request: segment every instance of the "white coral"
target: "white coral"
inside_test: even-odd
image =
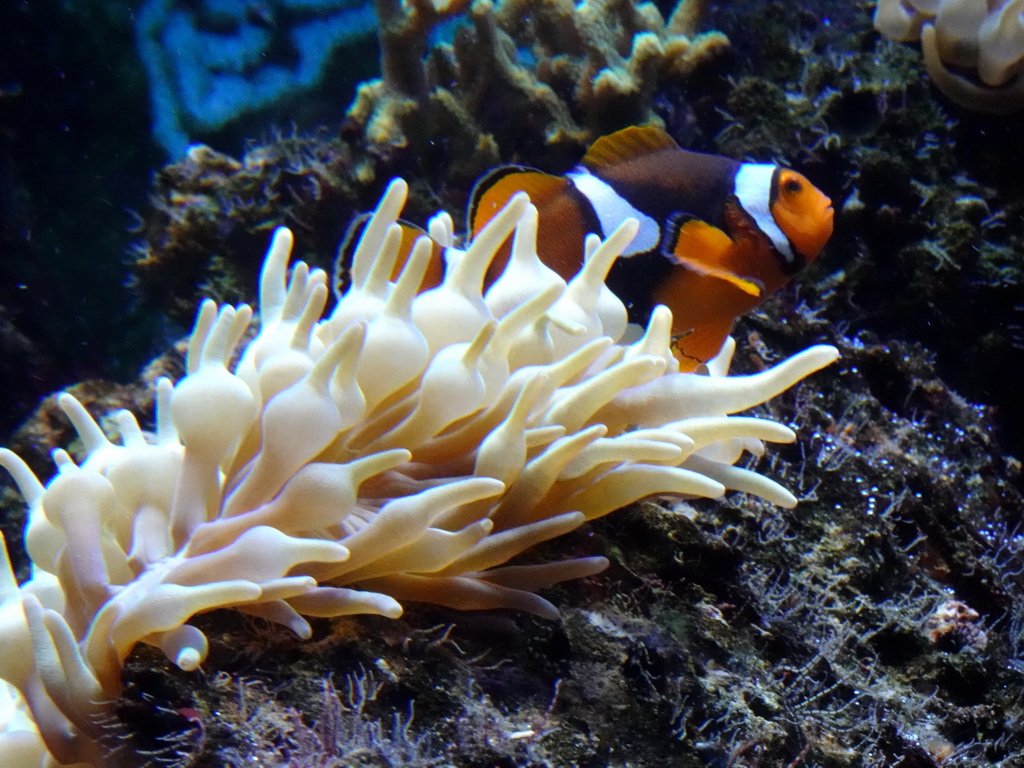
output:
[[[97,763],[96,720],[120,691],[120,667],[138,641],[157,645],[183,669],[195,669],[205,658],[208,642],[189,617],[214,608],[231,607],[289,626],[302,638],[312,633],[305,617],[366,613],[398,617],[402,600],[426,601],[459,608],[515,608],[553,619],[557,609],[534,591],[557,581],[595,574],[607,565],[601,556],[519,566],[502,565],[527,548],[646,496],[717,497],[729,488],[752,492],[787,507],[796,503],[790,492],[763,476],[732,466],[744,448],[761,450],[761,441],[791,441],[790,429],[763,419],[728,416],[767,400],[837,357],[834,347],[814,346],[765,373],[726,378],[730,345],[703,375],[680,373],[669,350],[670,312],[660,307],[637,342],[622,344],[626,311],[602,283],[609,266],[636,230],[630,221],[603,242],[588,242],[586,267],[568,286],[542,264],[535,252],[536,212],[524,195],[517,196],[464,251],[450,250],[444,284],[417,295],[431,248],[422,240],[392,283],[401,235],[395,221],[406,197],[404,182],[390,185],[354,256],[352,286],[325,320],[326,274],[299,263],[287,275],[292,233],[278,229],[266,258],[260,284],[261,331],[230,366],[253,311],[203,303],[189,345],[184,379],[159,383],[155,434],[146,437],[130,413],[119,412],[120,445],[112,442],[73,396],[58,398],[86,447],[83,462],[56,451],[57,475],[45,488],[13,452],[0,454],[30,506],[26,543],[34,565],[34,580],[18,589],[8,568],[0,592],[0,631],[6,660],[34,659],[34,665],[0,662],[0,676],[22,692],[50,752],[59,763]],[[484,272],[502,242],[514,232],[514,254],[500,279],[484,293]],[[0,736],[2,744],[25,738],[23,728]]]

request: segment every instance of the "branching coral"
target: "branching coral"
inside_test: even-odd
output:
[[[679,373],[669,349],[670,312],[660,307],[639,339],[625,344],[626,310],[602,280],[638,227],[630,220],[604,240],[588,239],[586,265],[568,285],[539,261],[535,248],[537,214],[525,195],[518,195],[464,250],[447,249],[448,272],[439,288],[417,294],[431,251],[429,240],[420,239],[392,283],[402,233],[396,222],[407,188],[398,180],[389,187],[353,256],[352,285],[326,319],[327,276],[298,262],[287,276],[292,234],[277,230],[260,276],[260,331],[231,364],[254,315],[250,308],[202,304],[188,347],[186,377],[158,384],[155,434],[147,436],[127,411],[115,415],[122,441],[112,443],[80,403],[68,394],[58,399],[86,449],[82,462],[55,451],[58,474],[45,487],[10,450],[0,454],[30,507],[26,539],[35,577],[18,589],[6,557],[0,593],[0,676],[22,695],[50,753],[61,764],[101,764],[96,724],[120,691],[120,667],[137,642],[159,646],[182,669],[196,669],[207,654],[207,638],[187,621],[196,613],[227,606],[288,626],[300,637],[310,637],[308,618],[370,613],[397,618],[406,599],[466,609],[511,608],[554,619],[557,609],[534,591],[547,585],[596,573],[607,565],[601,556],[537,564],[503,565],[524,550],[644,497],[716,497],[733,488],[788,507],[797,500],[774,481],[733,465],[744,450],[762,451],[761,441],[791,441],[792,430],[769,420],[731,416],[775,395],[836,358],[834,347],[815,346],[758,375],[728,378],[729,344],[703,375]],[[511,234],[513,255],[504,273],[485,293],[481,290],[488,263]],[[451,220],[441,216],[430,225],[435,241],[452,244]],[[23,728],[0,739],[31,738]]]
[[[985,112],[1006,113],[1024,109],[1024,0],[879,0],[874,19],[876,29],[889,38],[902,41],[921,40],[926,66],[934,84],[954,102],[969,109]],[[971,80],[949,68],[965,69],[977,76]]]
[[[452,145],[450,155],[469,179],[540,136],[548,146],[585,146],[599,136],[627,125],[661,121],[651,109],[656,86],[685,80],[698,64],[722,51],[729,43],[721,32],[696,33],[696,20],[703,3],[681,0],[667,22],[654,4],[613,0],[559,0],[547,3],[518,0],[477,0],[467,13],[472,26],[459,30],[452,45],[436,45],[424,60],[428,26],[466,8],[467,0],[454,0],[435,11],[431,3],[399,3],[377,0],[378,15],[381,21],[382,78],[362,84],[348,113],[349,128],[363,135],[371,152],[386,157],[413,141],[424,151],[435,143]],[[522,116],[512,124],[506,118],[512,111]],[[373,169],[365,163],[360,172],[367,177]],[[493,104],[506,105],[496,113]]]

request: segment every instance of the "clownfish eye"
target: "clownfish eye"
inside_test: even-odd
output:
[[[791,178],[784,181],[783,186],[783,190],[788,194],[797,194],[802,190],[802,186],[799,180]]]

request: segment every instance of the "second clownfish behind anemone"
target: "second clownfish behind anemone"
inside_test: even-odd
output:
[[[640,222],[639,232],[614,265],[605,283],[627,306],[631,322],[645,324],[654,306],[664,303],[673,313],[674,350],[682,370],[693,370],[718,353],[736,318],[753,308],[817,256],[832,233],[833,211],[830,199],[796,171],[769,164],[742,163],[725,157],[682,150],[664,131],[651,127],[631,127],[601,138],[592,145],[577,168],[562,177],[521,166],[501,166],[484,175],[473,190],[468,213],[469,234],[474,235],[518,192],[526,192],[538,210],[538,255],[543,262],[568,282],[582,266],[585,234],[596,233],[604,239],[630,216]],[[438,247],[421,291],[439,283],[443,273],[442,251]],[[507,243],[488,270],[488,284],[500,274],[510,253]],[[355,223],[346,242],[354,243],[361,225]],[[410,226],[407,238],[408,246],[421,231]]]

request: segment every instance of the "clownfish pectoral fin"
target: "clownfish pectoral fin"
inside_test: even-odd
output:
[[[739,277],[727,271],[708,266],[694,260],[683,258],[676,258],[677,263],[702,275],[723,280],[731,284],[751,296],[758,298],[763,297],[763,288],[755,281]]]
[[[567,190],[572,185],[565,177],[550,175],[524,166],[506,165],[494,169],[478,180],[471,194],[467,219],[471,235],[478,233],[505,205],[517,192],[525,192],[530,198],[532,204],[540,208]]]
[[[669,240],[663,248],[664,254],[672,261],[699,274],[725,281],[747,294],[756,298],[764,296],[764,287],[760,282],[737,274],[725,265],[727,255],[735,247],[735,243],[725,232],[699,219],[681,217],[673,220],[668,234]]]
[[[631,126],[598,139],[591,145],[581,161],[583,165],[592,170],[608,167],[657,151],[669,149],[679,149],[679,145],[663,130],[654,126]]]
[[[338,250],[334,265],[333,288],[336,297],[340,299],[351,285],[351,273],[353,258],[365,228],[374,213],[368,212],[356,217],[349,226]],[[410,222],[401,219],[396,222],[401,229],[401,239],[396,260],[389,279],[395,282],[405,266],[415,244],[420,237],[430,237],[424,229]],[[431,256],[419,290],[423,291],[440,285],[444,276],[444,264],[443,247],[431,240],[433,246]]]

